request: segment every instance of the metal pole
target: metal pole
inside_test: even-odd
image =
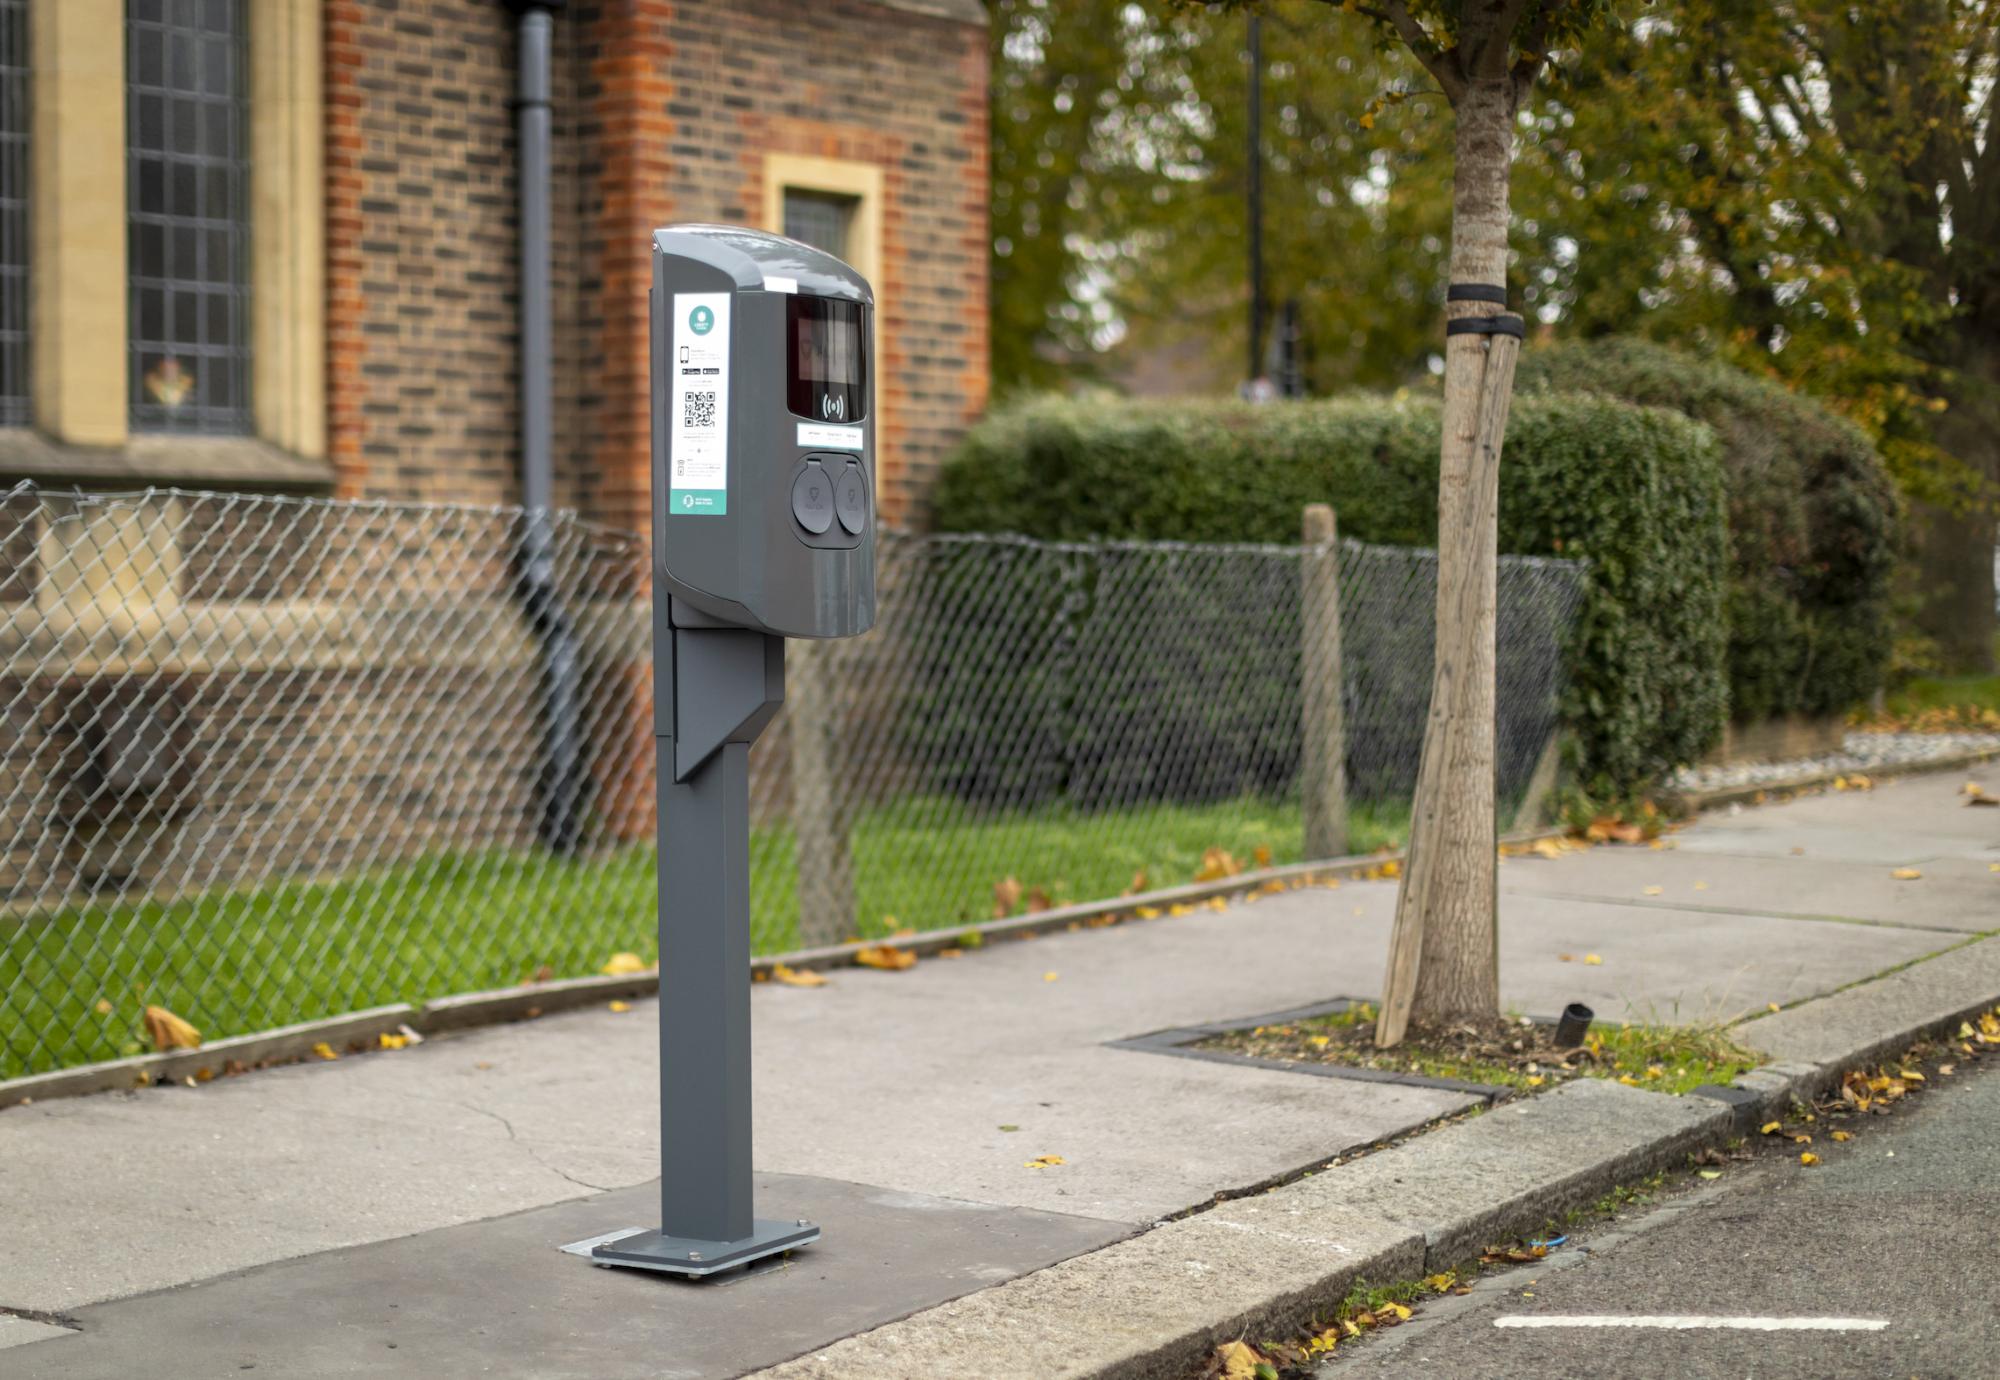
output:
[[[673,780],[672,740],[658,738],[661,791],[658,882],[660,965],[661,1133],[661,1230],[665,1236],[721,1243],[749,1239],[753,1229],[751,1170],[750,952],[747,743],[729,743],[686,781]]]
[[[1259,16],[1253,13],[1248,18],[1249,81],[1248,102],[1248,214],[1250,305],[1247,378],[1254,380],[1263,376],[1264,294],[1262,247],[1263,208],[1261,123],[1262,92],[1261,24]]]
[[[538,835],[546,846],[563,853],[575,850],[581,835],[580,657],[576,632],[557,585],[552,524],[552,350],[549,192],[551,157],[550,66],[554,0],[544,3],[520,4],[517,100],[520,339],[520,425],[522,505],[525,510],[520,553],[521,594],[537,639],[543,738],[538,787]]]
[[[784,639],[747,629],[718,626],[671,606],[655,613],[656,759],[659,800],[657,891],[660,960],[661,1226],[609,1234],[568,1248],[603,1263],[704,1277],[818,1240],[819,1228],[805,1219],[765,1220],[754,1216],[752,1165],[748,749],[783,704]],[[672,622],[689,615],[692,627]]]

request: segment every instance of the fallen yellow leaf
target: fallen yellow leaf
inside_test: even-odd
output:
[[[864,948],[856,953],[855,960],[858,965],[886,971],[900,971],[913,967],[917,961],[915,953],[907,949],[889,945],[878,945]]]
[[[200,1031],[178,1015],[160,1006],[149,1005],[144,1008],[142,1019],[146,1030],[156,1049],[162,1051],[174,1048],[196,1049],[203,1043]]]
[[[1525,1080],[1528,1087],[1539,1087],[1544,1083],[1545,1079],[1543,1075],[1529,1075]]]
[[[1010,916],[1020,901],[1023,890],[1022,884],[1014,876],[1010,875],[993,885],[993,894],[994,902],[992,910],[993,919],[1002,919]]]
[[[1648,885],[1643,890],[1644,894],[1648,896],[1657,896],[1663,894],[1664,887],[1657,885]]]
[[[1705,1180],[1713,1180],[1721,1177],[1721,1171],[1709,1169],[1698,1171],[1699,1177]]]
[[[772,978],[779,983],[799,987],[818,987],[827,985],[829,979],[821,972],[810,970],[796,970],[784,964],[780,963],[774,965],[771,971]]]
[[[1851,1133],[1843,1130],[1836,1130],[1831,1133],[1831,1138],[1837,1142],[1845,1142],[1851,1139]]]
[[[1586,965],[1595,966],[1601,966],[1603,962],[1601,956],[1594,954],[1586,954],[1583,961]]]
[[[1066,1162],[1061,1155],[1042,1155],[1030,1161],[1024,1162],[1024,1167],[1032,1169],[1040,1169],[1062,1165]]]
[[[1767,1003],[1767,1009],[1771,1012],[1776,1013],[1782,1010],[1781,1005],[1774,1001]]]
[[[398,1033],[382,1032],[378,1034],[378,1047],[384,1050],[399,1050],[405,1048],[409,1043],[409,1037]]]
[[[1629,1086],[1638,1086],[1638,1080],[1629,1074],[1621,1074],[1617,1080],[1620,1083]]]
[[[1241,864],[1227,851],[1218,847],[1212,847],[1204,851],[1200,866],[1192,879],[1197,882],[1215,881],[1241,872]]]
[[[1911,868],[1899,868],[1892,871],[1892,878],[1901,881],[1905,881],[1921,879],[1923,874],[1919,869]]]
[[[1164,912],[1157,907],[1141,906],[1136,909],[1135,913],[1141,920],[1149,920],[1159,918]]]
[[[1820,1162],[1818,1156],[1809,1151],[1807,1152],[1802,1152],[1799,1157],[1800,1163],[1805,1166],[1811,1166],[1816,1165]]]
[[[1760,1127],[1760,1134],[1769,1135],[1778,1133],[1781,1129],[1781,1123],[1778,1121],[1771,1121]]]
[[[1255,1380],[1257,1368],[1261,1361],[1257,1352],[1239,1339],[1220,1344],[1216,1349],[1216,1358],[1223,1364],[1220,1373],[1221,1380]]]
[[[625,952],[617,952],[599,969],[602,974],[612,976],[630,975],[645,971],[648,965],[635,953]]]
[[[630,1003],[620,1000],[613,1000],[608,1003],[608,1009],[614,1013],[624,1013],[629,1012],[631,1008]]]
[[[323,1060],[331,1061],[339,1058],[338,1054],[327,1042],[318,1042],[312,1046],[311,1053]]]
[[[1059,976],[1058,972],[1052,971],[1048,971],[1043,974],[1043,980],[1045,983],[1057,981]]]
[[[1210,898],[1205,904],[1209,910],[1217,912],[1226,912],[1227,904],[1223,898],[1218,896]]]

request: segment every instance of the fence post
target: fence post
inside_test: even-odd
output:
[[[855,930],[856,921],[848,813],[836,755],[838,748],[839,695],[834,680],[835,651],[826,643],[803,639],[791,641],[787,680],[792,780],[792,821],[795,838],[800,947],[841,943]]]
[[[1302,798],[1304,856],[1307,860],[1343,856],[1348,846],[1338,544],[1335,512],[1329,504],[1311,504],[1304,507],[1302,530],[1301,636]]]

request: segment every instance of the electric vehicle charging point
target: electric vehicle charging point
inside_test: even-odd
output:
[[[703,1277],[816,1241],[820,1228],[804,1219],[757,1219],[752,1203],[748,750],[783,702],[785,638],[853,636],[868,631],[875,619],[871,288],[850,266],[816,249],[763,231],[690,224],[661,229],[653,235],[650,308],[654,594],[653,642],[658,818],[661,1086],[661,1222],[566,1247],[599,1263]]]

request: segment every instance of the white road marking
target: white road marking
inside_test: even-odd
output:
[[[1881,1331],[1889,1326],[1888,1320],[1835,1317],[1773,1317],[1674,1315],[1557,1315],[1538,1314],[1495,1317],[1494,1326],[1516,1328],[1594,1327],[1599,1328],[1645,1328],[1670,1330],[1723,1329],[1763,1331]]]

